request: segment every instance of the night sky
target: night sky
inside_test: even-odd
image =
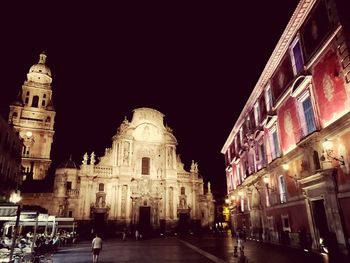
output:
[[[0,72],[0,113],[7,118],[10,103],[15,99],[30,67],[38,61],[39,53],[44,50],[48,54],[47,63],[51,69],[53,80],[53,100],[56,111],[55,134],[51,155],[54,166],[67,159],[71,153],[74,160],[80,165],[84,153],[94,151],[100,157],[106,148],[111,146],[111,139],[126,115],[130,121],[133,109],[141,107],[154,108],[165,114],[165,121],[173,130],[178,142],[177,152],[188,170],[192,159],[199,162],[199,169],[205,181],[211,180],[213,192],[226,194],[224,157],[220,152],[235,122],[246,102],[277,42],[297,5],[297,0],[271,1],[233,1],[229,3],[184,1],[180,3],[164,1],[159,3],[148,1],[111,4],[94,1],[92,5],[85,2],[63,6],[32,5],[10,6],[4,8],[0,20],[1,27]]]

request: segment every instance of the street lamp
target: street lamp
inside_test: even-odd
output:
[[[282,167],[284,171],[288,171],[289,169],[289,165],[286,163],[285,162],[282,166]]]
[[[264,184],[268,187],[269,181],[270,181],[268,176],[265,176],[263,179]]]
[[[18,234],[19,222],[21,211],[21,206],[18,204],[21,200],[20,191],[16,190],[15,191],[11,193],[9,200],[12,203],[17,204],[17,207],[16,220],[13,233],[12,238],[11,248],[9,258],[9,262],[13,261],[12,260],[14,250],[17,237]]]
[[[328,159],[334,160],[338,162],[339,162],[340,165],[344,165],[345,163],[343,155],[339,156],[341,157],[336,157],[334,154],[333,146],[333,142],[331,140],[325,139],[323,143],[322,144],[324,151],[323,151],[326,155]],[[320,157],[321,161],[325,161],[326,159],[327,158],[323,155]]]

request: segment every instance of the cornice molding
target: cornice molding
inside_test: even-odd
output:
[[[290,43],[292,42],[300,27],[307,17],[317,0],[304,0],[300,1],[276,46],[265,67],[249,98],[236,122],[223,147],[220,153],[225,153],[227,150],[237,132],[238,132],[242,122],[246,115],[252,108],[254,104],[261,94],[264,88],[268,81],[271,77],[284,55],[288,50]]]

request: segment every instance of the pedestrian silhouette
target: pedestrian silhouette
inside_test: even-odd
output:
[[[92,249],[93,259],[93,263],[97,263],[98,261],[99,256],[100,252],[102,249],[102,240],[96,232],[96,235],[94,239],[92,241]]]
[[[240,256],[238,260],[239,263],[247,263],[248,261],[247,257],[245,255],[243,250],[240,251]]]

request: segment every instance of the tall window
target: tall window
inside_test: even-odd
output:
[[[259,144],[259,159],[262,167],[264,167],[266,163],[265,148],[263,143],[261,144]]]
[[[243,127],[241,127],[240,130],[240,144],[242,147],[243,143]]]
[[[315,122],[314,117],[312,106],[311,102],[310,97],[308,97],[302,102],[304,114],[308,134],[316,130]]]
[[[255,123],[256,127],[258,127],[260,123],[260,114],[259,101],[255,104],[254,109],[254,113]]]
[[[304,65],[303,62],[302,51],[300,43],[298,37],[292,44],[290,50],[291,60],[292,62],[293,72],[295,76],[299,74],[303,69]]]
[[[66,188],[67,190],[71,190],[72,188],[72,182],[68,181],[67,180]]]
[[[185,195],[185,187],[181,187],[181,195]]]
[[[270,130],[270,134],[271,148],[272,159],[274,159],[280,156],[280,152],[279,145],[278,135],[276,126],[274,126],[273,129]]]
[[[104,191],[104,185],[105,184],[101,183],[99,185],[99,191]]]
[[[271,87],[269,86],[268,86],[265,91],[265,96],[266,108],[267,112],[268,112],[272,111],[273,100]]]
[[[303,136],[305,136],[311,133],[316,130],[316,128],[314,114],[311,99],[308,91],[299,99],[300,105],[300,114],[302,125]]]
[[[240,169],[240,164],[237,164],[236,167],[236,176],[238,183],[239,186],[242,182],[241,174]]]
[[[150,173],[150,158],[146,157],[143,157],[142,160],[142,175],[149,175]]]
[[[283,231],[288,231],[290,232],[291,230],[289,220],[289,218],[288,214],[284,214],[286,215],[281,215],[282,223]]]
[[[280,175],[279,178],[279,185],[280,199],[281,203],[285,203],[287,201],[286,194],[286,190],[285,179],[283,175]]]

